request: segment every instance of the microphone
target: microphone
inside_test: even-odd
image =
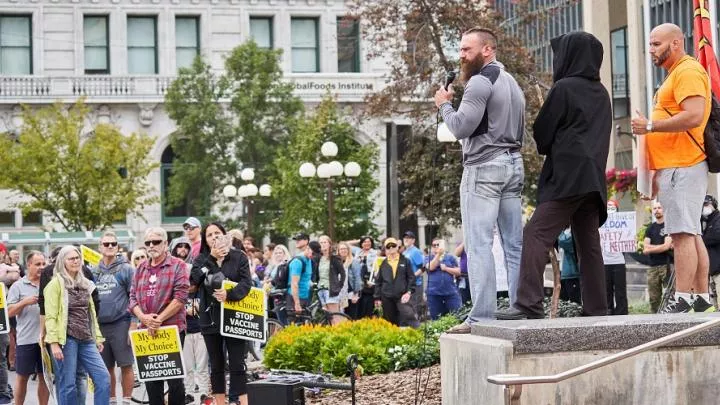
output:
[[[445,87],[444,85],[445,90],[448,90],[449,85],[455,80],[456,76],[456,72],[454,71],[448,71],[446,75]]]

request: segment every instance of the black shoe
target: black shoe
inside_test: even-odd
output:
[[[195,400],[193,396],[188,394],[185,397],[185,404],[191,404],[195,402]]]
[[[672,301],[664,308],[659,312],[664,314],[675,313],[689,313],[693,308],[684,298],[680,297],[677,301]]]
[[[513,307],[502,310],[496,311],[495,314],[496,319],[501,320],[513,320],[536,319],[542,319],[545,317],[540,315],[534,314],[528,314],[520,310]]]
[[[705,300],[701,296],[697,296],[692,306],[692,312],[697,313],[705,313],[716,312],[716,308]]]

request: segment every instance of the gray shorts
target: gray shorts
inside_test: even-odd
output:
[[[100,324],[100,329],[102,334],[105,339],[104,346],[101,356],[107,368],[122,367],[133,366],[134,360],[131,347],[128,342],[130,319],[122,320],[107,324]]]
[[[656,172],[658,189],[658,201],[662,204],[665,218],[665,229],[668,234],[686,233],[696,235],[702,234],[700,221],[704,199],[707,192],[708,180],[708,164],[704,161],[691,167],[661,169]]]

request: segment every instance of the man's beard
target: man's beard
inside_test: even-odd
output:
[[[485,64],[485,61],[482,54],[478,54],[475,59],[465,62],[461,60],[461,72],[460,79],[463,83],[467,83],[471,77],[479,73]]]
[[[665,61],[669,58],[670,54],[670,47],[668,46],[663,52],[656,56],[656,61],[652,62],[658,67],[662,66]]]
[[[662,214],[655,214],[655,218],[658,220],[663,219],[664,215]]]

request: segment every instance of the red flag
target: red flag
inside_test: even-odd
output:
[[[710,19],[709,2],[706,0],[693,0],[694,10],[694,32],[695,54],[697,59],[703,66],[708,73],[710,78],[712,91],[715,96],[720,98],[720,71],[713,47],[712,38],[712,29]]]

